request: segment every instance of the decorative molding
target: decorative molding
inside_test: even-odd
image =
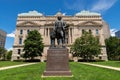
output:
[[[23,45],[13,45],[13,48],[21,48],[19,47],[23,48],[25,46]]]
[[[19,24],[17,24],[17,27],[22,26],[42,26],[32,21],[25,21]]]
[[[102,26],[102,24],[92,21],[84,21],[86,22],[79,23],[75,26],[97,26],[95,25],[99,26]]]

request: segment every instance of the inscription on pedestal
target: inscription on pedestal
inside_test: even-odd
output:
[[[69,62],[68,53],[68,49],[62,48],[58,49],[49,49],[48,52],[47,56],[46,71],[42,74],[45,76],[71,76],[72,75],[70,70],[69,69]]]

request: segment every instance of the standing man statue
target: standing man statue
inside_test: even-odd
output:
[[[55,20],[54,28],[53,32],[50,33],[51,43],[51,47],[55,47],[55,38],[57,38],[57,41],[58,47],[65,47],[65,32],[66,28],[67,28],[69,27],[65,25],[67,24],[63,21],[61,16],[58,16],[56,22]]]
[[[54,28],[56,35],[58,46],[61,46],[59,47],[64,46],[65,42],[65,27],[66,25],[64,21],[63,21],[61,16],[59,16],[58,15],[57,20],[55,23],[55,28]]]

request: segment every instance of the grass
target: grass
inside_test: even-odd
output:
[[[8,66],[17,65],[25,63],[26,62],[18,62],[6,61],[0,61],[0,67],[4,67]]]
[[[70,78],[69,76],[69,78],[65,77],[55,77],[41,78],[41,76],[45,69],[45,63],[40,63],[32,65],[22,67],[11,69],[0,71],[0,80],[120,80],[120,72],[118,71],[116,71],[108,69],[100,68],[92,66],[84,65],[85,64],[76,63],[72,62],[71,64],[70,62],[70,68],[74,76],[75,77]]]
[[[91,63],[97,64],[109,66],[118,67],[120,68],[120,61],[108,61],[104,62],[93,62]]]

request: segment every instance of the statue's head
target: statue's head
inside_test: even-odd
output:
[[[58,16],[57,19],[60,20],[63,18],[60,16]]]

